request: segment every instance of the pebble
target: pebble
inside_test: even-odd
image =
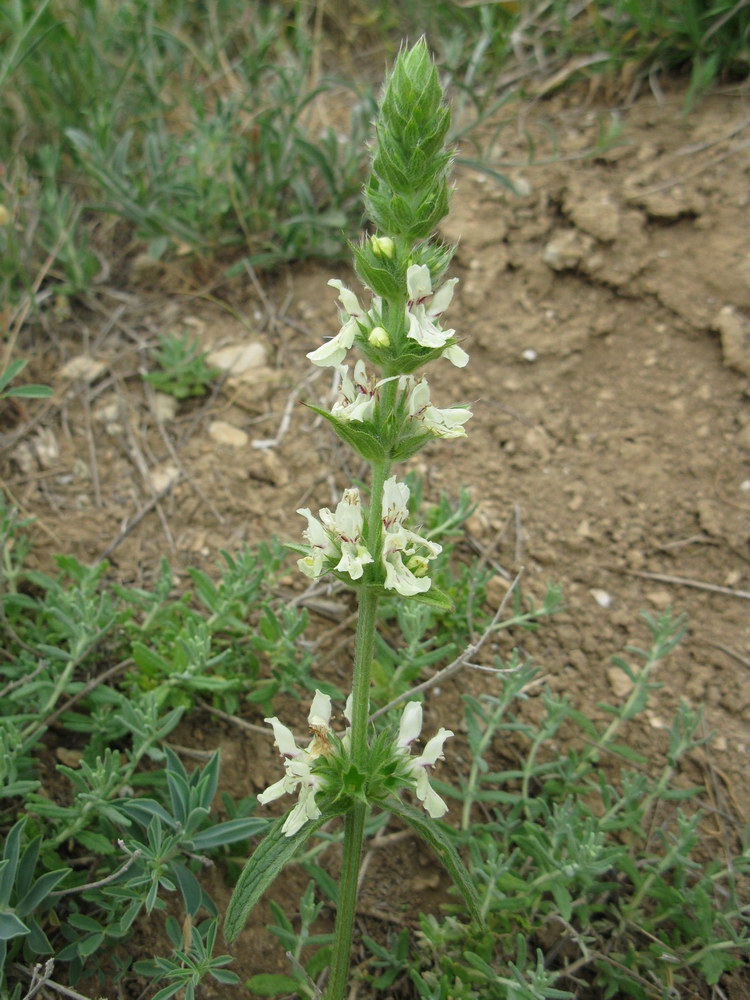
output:
[[[215,441],[220,444],[232,447],[239,448],[246,446],[249,442],[249,436],[239,428],[223,421],[214,421],[209,425],[208,432],[210,437]]]
[[[674,600],[673,596],[669,591],[663,590],[653,590],[645,593],[644,596],[653,606],[659,610],[664,610],[672,604]]]
[[[599,606],[603,608],[609,608],[612,603],[612,597],[607,591],[596,588],[591,588],[589,592]]]
[[[715,317],[712,324],[714,329],[720,333],[724,364],[736,370],[745,375],[750,375],[750,319],[739,312],[734,306],[725,305]]]
[[[56,437],[50,428],[42,428],[28,441],[20,443],[10,455],[24,474],[28,475],[40,469],[46,469],[52,466],[59,457],[60,451],[59,444]]]
[[[175,418],[177,412],[178,402],[175,397],[167,393],[155,392],[150,403],[151,412],[158,423],[163,424]]]
[[[180,474],[179,469],[174,464],[166,463],[160,466],[157,466],[149,470],[148,479],[151,486],[155,493],[159,494],[178,480]]]
[[[223,372],[236,376],[255,368],[264,367],[266,363],[266,349],[262,343],[255,341],[251,343],[232,345],[210,352],[206,359],[208,365],[219,369]]]
[[[616,239],[620,231],[620,213],[618,208],[607,191],[602,191],[588,197],[567,196],[564,205],[566,213],[577,228],[601,241],[610,243]]]
[[[614,693],[617,697],[624,698],[628,696],[632,691],[635,683],[619,668],[613,665],[607,669],[607,678]]]
[[[64,379],[76,380],[79,379],[85,382],[90,383],[100,377],[107,367],[107,362],[97,360],[86,354],[82,354],[70,359],[59,371],[59,376]]]

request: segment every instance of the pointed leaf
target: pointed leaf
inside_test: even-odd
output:
[[[428,432],[416,435],[412,435],[401,439],[397,443],[391,450],[391,459],[395,462],[401,462],[406,460],[415,454],[429,442],[436,440],[436,436]]]
[[[300,985],[298,981],[291,976],[280,974],[262,973],[251,977],[245,984],[249,991],[258,996],[274,996],[282,994],[296,994]]]
[[[455,607],[454,603],[448,596],[433,585],[427,592],[414,594],[409,596],[400,595],[401,599],[415,601],[429,606],[437,610],[452,612]]]
[[[477,923],[484,924],[484,919],[480,909],[480,900],[470,875],[449,837],[438,822],[429,818],[421,812],[397,799],[391,797],[383,806],[400,818],[431,847],[463,896],[471,915]]]
[[[13,913],[7,912],[0,912],[0,940],[9,940],[16,937],[25,935],[29,933],[29,928]]]
[[[318,820],[306,823],[297,833],[289,838],[280,831],[287,816],[279,818],[248,861],[240,876],[227,909],[223,934],[228,942],[233,941],[241,931],[252,909],[286,864],[290,862],[296,853],[304,844],[325,822],[339,814],[339,810],[326,810]]]
[[[53,391],[50,387],[39,384],[29,384],[22,386],[14,387],[7,390],[4,395],[8,397],[33,399],[34,398],[48,398],[53,395]]]
[[[27,363],[26,359],[20,359],[10,364],[0,375],[0,392],[23,370]]]
[[[387,452],[379,438],[373,425],[365,422],[345,421],[339,419],[326,410],[310,404],[306,404],[311,410],[326,419],[331,425],[337,436],[351,447],[363,458],[369,462],[384,462],[387,457]]]

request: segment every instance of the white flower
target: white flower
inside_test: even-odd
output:
[[[431,587],[431,579],[427,576],[417,577],[403,560],[404,555],[410,556],[415,550],[409,546],[409,540],[407,532],[403,529],[386,532],[383,539],[382,559],[386,574],[384,584],[385,589],[394,589],[404,596],[413,596],[418,593],[425,593]]]
[[[342,325],[338,334],[314,351],[307,354],[308,359],[315,365],[323,367],[340,365],[353,343],[361,324],[366,324],[368,315],[353,292],[345,287],[339,279],[331,279],[327,284],[339,290],[339,299],[343,307],[341,316]]]
[[[449,279],[433,294],[429,268],[425,265],[411,265],[407,270],[407,280],[408,300],[406,309],[408,327],[407,336],[424,347],[433,348],[443,347],[454,335],[454,330],[444,330],[438,326],[436,322],[448,307],[453,297],[453,290],[458,278]]]
[[[428,769],[434,766],[438,760],[443,759],[443,748],[446,740],[454,735],[452,731],[442,728],[427,743],[422,754],[414,759],[409,756],[411,745],[420,734],[422,726],[422,705],[417,702],[409,702],[404,709],[396,743],[397,747],[407,758],[407,767],[416,784],[416,795],[432,819],[441,818],[447,811],[448,807],[445,802],[430,785]]]
[[[405,596],[411,596],[428,591],[432,582],[426,574],[428,560],[433,559],[442,552],[443,547],[402,526],[408,515],[409,490],[406,484],[397,482],[394,476],[384,483],[382,515],[384,529],[381,558],[385,572],[384,588],[395,590]]]
[[[469,360],[469,355],[457,344],[451,344],[443,352],[441,357],[445,358],[451,362],[454,366],[461,368],[465,367]]]
[[[327,507],[319,511],[320,520],[316,519],[308,508],[298,509],[298,513],[307,518],[309,527],[302,533],[311,546],[311,554],[297,561],[298,566],[305,575],[315,578],[332,569],[348,573],[353,580],[361,578],[364,565],[374,562],[362,539],[363,521],[359,492],[356,488],[345,491],[333,514]]]
[[[270,786],[258,796],[258,802],[264,805],[286,794],[292,794],[298,791],[298,802],[287,817],[281,831],[290,838],[309,820],[318,818],[321,814],[314,797],[321,786],[321,778],[312,771],[312,765],[317,758],[331,751],[328,736],[330,732],[331,698],[317,689],[307,718],[313,736],[307,748],[298,747],[291,731],[275,717],[264,719],[273,729],[275,743],[284,760],[285,776]]]
[[[379,384],[367,376],[364,361],[358,360],[354,368],[353,379],[349,377],[347,364],[338,366],[339,373],[341,377],[340,396],[331,411],[334,416],[351,421],[360,421],[369,419],[377,401]]]
[[[455,407],[441,409],[431,405],[429,385],[424,377],[417,380],[408,375],[403,381],[403,385],[407,392],[406,407],[409,416],[421,423],[426,430],[440,438],[450,439],[467,435],[462,425],[473,415],[469,408]]]
[[[384,526],[388,529],[395,524],[402,524],[408,516],[408,501],[410,493],[408,486],[404,483],[398,483],[394,475],[384,483],[382,507],[382,514]]]

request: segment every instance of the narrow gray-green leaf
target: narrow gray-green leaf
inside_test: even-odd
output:
[[[284,867],[309,838],[316,831],[336,813],[325,813],[317,820],[306,823],[294,836],[288,837],[280,831],[286,818],[280,817],[254,852],[241,873],[228,906],[224,926],[224,934],[227,941],[231,942],[240,934],[250,912]]]
[[[480,899],[470,875],[451,841],[438,822],[427,817],[423,813],[395,798],[389,798],[383,806],[401,819],[431,847],[463,896],[472,917],[480,924],[485,923],[480,908]]]

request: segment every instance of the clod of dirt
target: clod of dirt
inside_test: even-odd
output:
[[[684,217],[695,217],[700,215],[705,211],[706,205],[705,199],[695,191],[689,191],[676,185],[668,191],[657,191],[635,196],[634,202],[644,208],[650,218],[665,222],[673,222]]]
[[[236,448],[241,448],[247,446],[250,437],[242,430],[224,421],[212,421],[208,429],[209,436],[215,441],[220,444]]]
[[[103,374],[107,367],[107,362],[95,359],[89,355],[83,354],[72,358],[62,367],[58,373],[59,378],[67,380],[81,380],[88,383],[92,383]]]
[[[750,319],[741,313],[731,305],[727,305],[720,310],[713,322],[713,328],[720,333],[724,363],[745,375],[750,375]]]
[[[566,215],[577,228],[603,242],[612,242],[618,237],[620,230],[620,210],[608,191],[602,190],[585,192],[570,187],[566,192],[563,205]]]
[[[595,245],[591,237],[574,229],[556,231],[545,247],[542,260],[553,270],[558,272],[573,270],[579,265],[583,258],[589,254]]]
[[[59,457],[60,451],[59,444],[55,435],[50,428],[41,428],[31,439],[18,445],[11,454],[12,458],[24,474],[29,475],[39,469],[46,469],[52,466]]]
[[[174,464],[166,463],[150,470],[148,477],[151,486],[155,493],[159,494],[178,480],[180,474],[179,470]]]
[[[150,408],[153,415],[157,422],[161,424],[166,423],[175,418],[177,412],[178,402],[176,398],[169,394],[165,393],[155,392],[150,402]]]

